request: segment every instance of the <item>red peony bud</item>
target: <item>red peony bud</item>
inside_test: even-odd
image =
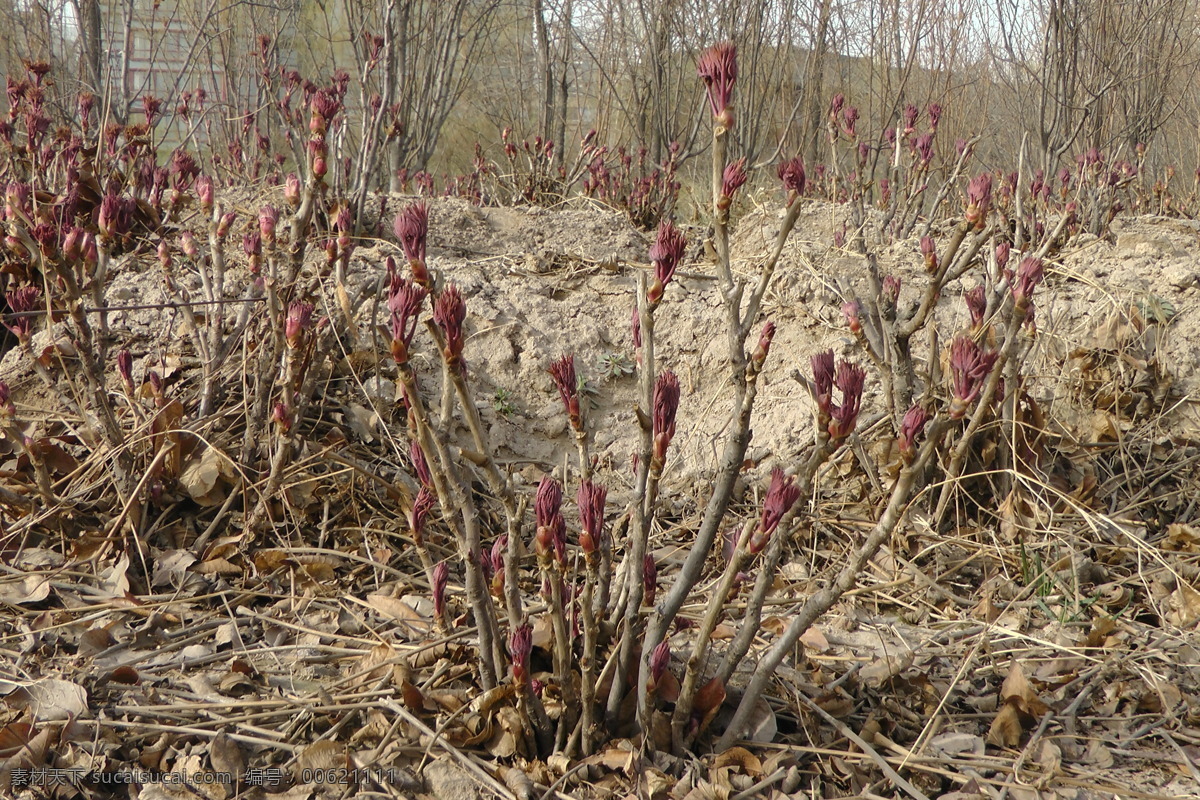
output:
[[[656,598],[657,590],[657,567],[652,555],[647,553],[643,560],[642,579],[643,577],[643,606],[653,606]]]
[[[532,649],[532,626],[526,623],[516,627],[510,634],[509,645],[509,651],[512,662],[512,674],[514,682],[521,686],[527,686],[530,678],[528,669],[529,659]]]
[[[1042,280],[1044,273],[1044,263],[1040,258],[1024,258],[1017,269],[1015,281],[1012,286],[1012,292],[1015,304],[1018,310],[1027,310],[1030,306],[1035,288]]]
[[[768,321],[764,326],[761,333],[756,347],[751,356],[751,363],[757,371],[761,369],[769,353],[772,341],[776,332],[776,324],[772,321]]]
[[[447,563],[444,561],[436,565],[433,572],[433,599],[435,615],[438,619],[443,619],[445,614],[446,589],[448,584],[449,570]]]
[[[787,204],[789,208],[793,202],[804,193],[806,186],[806,176],[803,158],[799,155],[787,161],[781,162],[777,170],[778,175],[787,194]]]
[[[265,205],[260,209],[258,217],[259,225],[259,232],[262,242],[269,246],[275,243],[276,229],[279,218],[279,212],[273,205]]]
[[[928,411],[918,405],[914,405],[906,413],[902,421],[898,443],[898,449],[906,464],[911,464],[916,454],[916,441],[923,434],[925,426],[931,417]]]
[[[576,375],[573,355],[564,355],[558,360],[552,363],[548,370],[559,393],[566,412],[574,430],[583,431],[583,425],[579,395],[579,387]]]
[[[649,256],[653,266],[655,277],[648,291],[648,300],[654,307],[661,301],[665,287],[670,281],[684,255],[686,248],[686,240],[681,232],[668,220],[663,220],[659,225],[655,242],[650,249]]]
[[[675,424],[680,396],[680,385],[675,373],[666,370],[656,378],[653,390],[652,424],[653,448],[651,463],[652,468],[660,473],[665,463],[667,451],[675,432]]]
[[[436,499],[433,490],[428,486],[422,486],[418,492],[409,514],[409,522],[415,543],[419,546],[423,545],[423,534],[425,525]]]
[[[967,206],[965,214],[967,222],[976,229],[983,229],[990,207],[992,191],[992,180],[991,175],[985,173],[971,180],[968,185],[967,192]]]
[[[585,555],[589,556],[601,549],[603,545],[604,510],[607,496],[607,488],[586,480],[581,482],[577,495],[577,503],[579,510],[582,528],[579,539],[580,546]]]
[[[982,324],[986,311],[986,300],[984,287],[980,285],[968,291],[964,296],[970,316],[971,322],[971,329],[974,331],[978,330]]]
[[[466,316],[466,307],[465,300],[455,284],[450,284],[437,298],[434,309],[434,320],[441,328],[446,341],[445,358],[452,368],[461,369],[464,344],[463,324]]]
[[[285,322],[285,336],[288,346],[294,349],[298,347],[304,331],[311,327],[314,307],[311,303],[300,301],[293,301],[289,306],[288,312]]]
[[[409,351],[419,321],[420,313],[427,291],[413,282],[394,276],[388,299],[388,306],[391,313],[391,353],[397,364],[406,364],[409,357]]]
[[[13,314],[4,324],[17,338],[20,343],[27,343],[31,337],[34,319],[33,313],[38,310],[42,293],[39,287],[32,285],[28,285],[5,293],[6,302]]]
[[[865,380],[865,371],[859,366],[843,361],[839,366],[833,384],[841,391],[842,403],[831,408],[831,421],[828,427],[829,434],[834,440],[846,437],[854,430],[860,409]]]
[[[203,209],[207,212],[211,212],[214,205],[214,185],[211,177],[207,175],[202,174],[195,180],[195,185],[199,201]]]
[[[117,355],[117,365],[119,374],[126,389],[132,392],[134,387],[132,376],[132,353],[127,349],[121,349]]]
[[[416,440],[412,440],[410,447],[410,459],[417,477],[422,486],[432,488],[433,484],[432,477],[425,455],[421,446]]]
[[[725,166],[724,170],[719,205],[722,209],[727,209],[731,206],[734,195],[747,182],[747,175],[745,171],[746,158],[743,157]]]
[[[294,173],[289,173],[285,181],[284,194],[286,202],[292,207],[295,208],[299,206],[301,201],[301,186],[299,177]]]
[[[562,493],[562,486],[548,475],[544,475],[540,483],[535,497],[535,514],[537,525],[535,540],[535,550],[541,558],[548,559],[553,556],[562,564],[565,560],[565,521],[561,513]]]
[[[199,250],[194,234],[190,231],[185,230],[180,237],[180,243],[181,249],[185,256],[192,259],[198,258]]]
[[[953,419],[963,419],[969,405],[979,397],[985,382],[999,356],[997,351],[984,352],[973,339],[960,335],[951,345],[950,365],[952,374],[953,392],[949,415]]]
[[[426,270],[426,255],[428,224],[428,206],[421,201],[409,205],[395,218],[393,228],[418,282],[425,286],[428,282],[428,274]]]
[[[794,478],[786,476],[781,469],[776,468],[772,470],[770,486],[764,500],[762,517],[756,530],[751,537],[748,548],[751,553],[757,554],[763,550],[785,514],[790,510],[800,496],[800,489],[795,484]]]
[[[706,87],[706,91],[712,114],[725,129],[733,127],[732,114],[724,114],[728,109],[738,72],[737,61],[737,47],[731,42],[725,42],[710,47],[700,57],[697,69]]]
[[[819,415],[825,425],[831,415],[832,411],[832,394],[835,372],[835,358],[831,349],[812,356],[811,361],[813,373],[814,398],[817,404]]]
[[[919,244],[927,272],[932,273],[936,272],[938,267],[938,260],[934,240],[929,236],[923,236],[920,240]]]
[[[670,663],[670,647],[669,642],[664,640],[657,645],[652,652],[650,663],[652,680],[656,686],[660,683]]]

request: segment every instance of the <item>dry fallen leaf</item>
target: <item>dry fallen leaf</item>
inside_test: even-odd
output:
[[[236,781],[240,781],[245,773],[246,765],[246,757],[238,743],[231,739],[227,732],[221,731],[212,741],[209,748],[209,754],[210,762],[214,772],[230,776]]]
[[[410,604],[401,599],[383,594],[371,594],[366,597],[368,605],[386,619],[398,622],[406,629],[409,635],[422,636],[428,635],[433,629],[432,618],[423,616]]]
[[[830,644],[823,632],[818,627],[812,626],[800,636],[800,642],[804,644],[807,649],[817,654],[829,652]]]
[[[907,649],[898,653],[893,652],[884,654],[860,670],[860,675],[865,683],[869,686],[878,687],[887,681],[897,676],[912,665],[915,655],[914,651]]]
[[[82,686],[70,681],[59,679],[45,679],[22,685],[0,679],[0,694],[5,694],[5,700],[10,707],[16,709],[31,709],[35,721],[62,720],[83,715],[87,709],[87,692]]]
[[[1020,663],[1014,660],[1000,691],[1001,700],[1014,706],[1020,711],[1033,716],[1041,716],[1047,712],[1048,708],[1039,698],[1026,676],[1023,668]]]
[[[19,604],[33,604],[41,602],[48,598],[51,589],[50,578],[44,575],[30,574],[11,581],[0,583],[0,603]]]
[[[1171,623],[1183,629],[1190,629],[1200,622],[1200,592],[1189,585],[1181,582],[1170,598],[1170,610],[1167,617]]]
[[[983,755],[985,751],[985,743],[982,737],[974,734],[963,732],[947,732],[933,737],[929,742],[930,747],[947,756],[956,756],[966,753],[974,755]]]
[[[1006,703],[999,710],[990,727],[986,739],[987,743],[997,746],[1014,748],[1019,744],[1023,733],[1019,712],[1013,705]]]
[[[344,744],[326,740],[322,740],[306,747],[301,752],[293,768],[293,774],[298,778],[304,774],[315,775],[324,775],[326,771],[345,767],[347,760]],[[319,783],[324,781],[315,781]]]
[[[989,796],[980,788],[976,779],[972,778],[959,790],[942,795],[940,800],[985,800]]]
[[[713,768],[733,767],[743,773],[752,777],[760,777],[763,773],[762,764],[759,758],[743,747],[733,747],[714,757]]]

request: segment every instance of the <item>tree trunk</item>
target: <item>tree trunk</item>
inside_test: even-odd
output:
[[[81,61],[80,78],[90,91],[98,95],[103,93],[102,27],[99,0],[79,0],[75,8],[79,18],[79,29],[81,49],[80,54]]]
[[[824,71],[828,48],[828,35],[832,4],[832,0],[822,0],[820,7],[816,34],[806,63],[803,88],[803,118],[801,147],[806,161],[811,164],[818,162],[821,151],[824,122],[823,105]]]

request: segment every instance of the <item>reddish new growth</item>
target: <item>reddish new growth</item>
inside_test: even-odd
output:
[[[279,212],[273,205],[266,205],[261,208],[258,216],[259,226],[259,230],[262,242],[269,246],[275,243],[276,229],[279,218]]]
[[[953,396],[948,415],[953,419],[961,419],[966,413],[968,406],[978,398],[989,375],[999,356],[998,351],[984,352],[971,337],[959,336],[951,345],[950,364],[953,382]]]
[[[901,279],[892,275],[888,275],[884,277],[882,284],[882,298],[887,305],[894,309],[897,304],[900,296],[901,284]]]
[[[195,187],[200,204],[205,211],[211,211],[214,204],[214,186],[211,176],[201,174],[195,181]]]
[[[665,674],[670,662],[670,642],[665,640],[656,646],[652,653],[650,661],[651,675],[653,683],[656,687],[660,682]]]
[[[922,237],[919,244],[927,272],[933,273],[937,271],[938,263],[935,241],[931,237],[927,235]]]
[[[768,321],[764,326],[760,334],[760,337],[755,349],[752,354],[750,360],[753,367],[757,370],[761,370],[769,353],[772,341],[776,332],[776,324],[772,321]]]
[[[818,407],[818,413],[821,426],[827,425],[832,413],[832,395],[835,373],[835,358],[831,349],[814,355],[811,359],[813,375],[814,398]]]
[[[285,336],[288,346],[294,349],[298,347],[303,333],[311,326],[314,310],[314,306],[310,303],[299,301],[293,301],[289,306],[288,312],[285,323]]]
[[[700,57],[697,69],[706,87],[708,100],[714,118],[720,126],[728,130],[734,125],[732,110],[729,106],[738,71],[736,46],[731,42],[723,42],[709,48]]]
[[[1030,308],[1034,290],[1041,281],[1044,275],[1044,262],[1038,258],[1029,257],[1022,260],[1017,270],[1014,282],[1012,286],[1012,293],[1017,310],[1026,311]]]
[[[906,413],[902,420],[898,444],[899,452],[905,463],[911,464],[916,454],[916,441],[923,434],[925,426],[931,417],[930,413],[919,405],[914,405]]]
[[[845,105],[846,99],[844,93],[836,93],[831,100],[829,115],[831,121],[836,125],[838,119]]]
[[[416,546],[423,546],[423,533],[426,522],[435,502],[434,492],[427,486],[422,486],[415,499],[409,514],[409,523]]]
[[[917,137],[913,144],[913,150],[919,162],[920,168],[927,168],[930,164],[933,158],[933,149],[934,139],[933,134],[927,133]]]
[[[657,567],[652,555],[647,553],[643,560],[642,572],[643,584],[643,606],[653,606],[657,592]]]
[[[995,253],[997,266],[1002,270],[1006,270],[1011,251],[1011,246],[1009,242],[1002,242],[996,246]]]
[[[416,331],[423,302],[427,294],[426,289],[409,280],[394,275],[389,289],[388,306],[391,316],[391,336],[390,351],[397,364],[402,365],[407,364],[412,341]]]
[[[448,565],[443,561],[438,564],[434,569],[433,574],[433,597],[435,616],[439,619],[443,619],[445,614],[445,609],[446,591],[448,582],[449,572]]]
[[[502,597],[505,583],[504,554],[507,548],[508,540],[508,534],[503,534],[493,544],[490,554],[491,588],[492,594],[497,597]]]
[[[5,321],[5,327],[15,335],[20,343],[27,343],[31,335],[34,318],[32,314],[37,310],[41,291],[37,286],[29,285],[6,292],[5,297],[6,301],[14,316],[9,317],[11,321]]]
[[[418,441],[413,440],[410,445],[410,459],[415,473],[422,487],[432,488],[433,484],[431,472],[423,450]]]
[[[936,131],[944,109],[937,103],[930,103],[928,107],[928,113],[931,130]]]
[[[15,408],[11,401],[10,388],[6,382],[0,380],[0,416],[10,416],[15,414]]]
[[[965,214],[966,220],[971,226],[978,230],[983,228],[990,207],[992,191],[992,180],[991,175],[986,173],[970,180],[967,190],[967,205]]]
[[[682,233],[668,220],[663,220],[659,226],[654,244],[650,248],[649,255],[654,271],[654,279],[648,291],[647,299],[655,307],[662,299],[665,287],[669,283],[684,255],[686,247],[686,240]]]
[[[102,199],[97,217],[97,226],[102,238],[106,241],[122,237],[130,231],[133,225],[137,204],[133,198],[111,194],[107,194]]]
[[[565,562],[565,522],[561,512],[561,506],[563,494],[561,484],[546,474],[542,479],[537,490],[535,501],[535,515],[537,522],[535,541],[535,549],[541,559],[548,562],[552,556],[561,564]]]
[[[746,158],[743,157],[725,166],[723,174],[721,193],[718,202],[718,207],[723,210],[727,209],[731,206],[734,195],[747,182],[747,175],[745,171]]]
[[[126,389],[131,392],[133,391],[132,366],[132,353],[127,349],[122,349],[117,356],[117,362],[118,372]]]
[[[800,489],[795,484],[794,478],[786,476],[780,468],[772,469],[770,486],[764,500],[762,516],[759,525],[751,537],[748,547],[749,551],[754,554],[760,553],[766,546],[779,524],[782,518],[791,508],[800,496]]]
[[[965,294],[964,298],[967,305],[971,320],[971,327],[972,331],[976,331],[981,327],[986,311],[986,300],[984,287],[981,285],[970,290]]]
[[[574,429],[578,432],[583,431],[583,424],[579,396],[579,387],[576,375],[573,355],[564,355],[558,360],[552,363],[548,370],[559,393],[565,410]]]
[[[532,649],[532,625],[525,623],[514,628],[510,635],[509,644],[509,651],[512,662],[512,676],[515,683],[524,688],[529,687],[530,675],[528,670],[530,653]]]
[[[660,473],[665,463],[667,451],[675,432],[675,423],[680,397],[680,385],[677,377],[672,371],[664,371],[656,380],[653,389],[652,423],[653,447],[651,462],[652,470]]]
[[[839,366],[833,384],[841,391],[842,403],[831,408],[831,421],[828,427],[828,431],[832,439],[842,439],[854,430],[861,407],[862,394],[865,382],[865,371],[857,365],[842,361]]]
[[[316,92],[312,97],[311,106],[312,117],[310,121],[310,131],[315,134],[324,134],[327,130],[328,124],[337,114],[341,109],[341,104],[337,98],[332,92],[323,89]]]
[[[603,533],[604,511],[607,495],[607,488],[586,480],[581,482],[577,495],[577,503],[580,515],[581,529],[579,540],[580,547],[584,554],[589,557],[603,547]]]
[[[301,199],[301,183],[298,175],[294,173],[290,173],[285,180],[284,191],[284,196],[287,203],[294,208],[300,205]]]
[[[424,203],[419,202],[408,205],[394,220],[394,232],[400,242],[413,273],[414,278],[419,284],[429,287],[429,275],[426,265],[426,254],[428,223],[428,208]]]
[[[780,163],[777,170],[778,175],[787,194],[787,206],[790,207],[794,201],[804,193],[806,185],[806,176],[803,158],[798,155],[791,159]]]
[[[462,363],[462,354],[464,346],[463,324],[466,317],[466,307],[465,300],[455,284],[450,284],[437,298],[434,309],[434,320],[441,327],[445,340],[445,350],[444,355],[449,366],[460,370]]]
[[[844,122],[843,131],[849,138],[853,139],[857,137],[856,124],[859,118],[859,112],[857,108],[853,106],[849,106],[844,109],[842,117]]]
[[[849,328],[853,333],[857,334],[862,331],[861,315],[861,304],[856,300],[852,301],[848,301],[841,306],[841,312]]]
[[[291,416],[286,405],[282,402],[276,402],[273,408],[272,415],[272,419],[281,434],[286,435],[290,432],[292,425]],[[156,372],[151,372],[148,377],[153,391],[157,396],[161,396],[161,388],[160,384],[161,380]]]

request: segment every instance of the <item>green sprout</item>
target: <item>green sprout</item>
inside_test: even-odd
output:
[[[597,362],[597,366],[600,373],[606,379],[614,379],[632,375],[635,369],[635,365],[625,354],[617,352],[611,352],[600,356]]]
[[[507,417],[515,413],[516,409],[512,402],[513,398],[513,394],[511,390],[503,387],[497,387],[493,397],[493,408],[495,412],[502,416]]]

